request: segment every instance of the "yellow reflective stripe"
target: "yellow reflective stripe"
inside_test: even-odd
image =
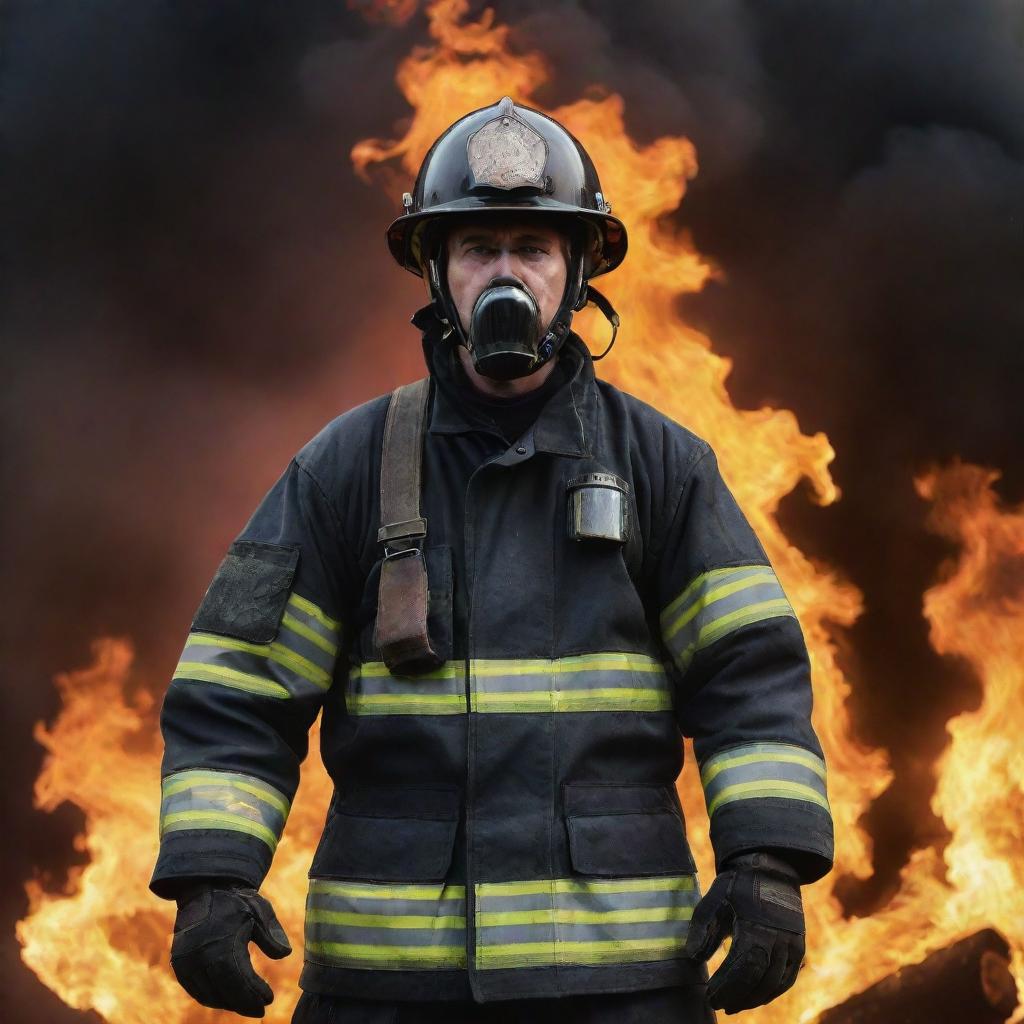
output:
[[[662,710],[671,708],[671,694],[665,689],[607,687],[555,692],[555,710],[614,709],[620,707],[627,710],[640,705],[649,710]]]
[[[196,662],[179,662],[172,678],[188,681],[205,681],[280,699],[288,699],[291,695],[285,687],[262,677],[228,668]]]
[[[478,947],[477,961],[481,967],[498,967],[536,964],[601,963],[619,962],[649,958],[664,959],[683,949],[686,940],[683,936],[668,938],[604,940],[598,941],[572,941],[513,943]]]
[[[789,799],[798,799],[814,803],[830,811],[827,799],[810,787],[799,783],[782,780],[765,780],[740,783],[724,788],[708,805],[707,812],[710,817],[719,806],[740,799],[748,798],[781,797]]]
[[[684,589],[660,614],[660,620],[663,628],[671,618],[701,587],[710,582],[715,581],[723,577],[734,576],[739,572],[762,568],[769,571],[771,567],[758,562],[745,565],[721,568],[710,570],[697,576]]]
[[[465,886],[439,883],[433,885],[423,884],[403,884],[391,886],[377,883],[344,883],[315,879],[310,881],[309,890],[312,893],[360,898],[407,900],[421,900],[464,899],[466,895]]]
[[[481,912],[477,914],[477,927],[493,927],[520,924],[642,923],[691,919],[693,907],[646,907],[641,908],[607,911],[587,911],[552,908],[537,910]]]
[[[261,787],[258,783],[238,781],[231,777],[225,777],[224,773],[208,773],[187,771],[176,773],[168,778],[181,778],[181,781],[162,786],[162,796],[168,797],[180,792],[198,787],[211,785],[243,791],[255,796],[278,810],[283,816],[288,817],[291,803],[281,796]]]
[[[787,599],[781,598],[757,603],[741,608],[708,623],[700,630],[697,646],[702,647],[710,643],[712,639],[739,626],[769,618],[784,615],[795,615]]]
[[[826,770],[821,760],[811,754],[763,752],[711,760],[701,773],[701,784],[705,787],[721,772],[730,768],[745,764],[757,762],[779,762],[800,764],[812,770],[824,780],[826,776]]]
[[[405,946],[358,944],[335,942],[306,942],[307,951],[324,956],[361,960],[377,963],[384,962],[393,962],[397,965],[403,963],[418,963],[441,964],[456,967],[465,965],[466,961],[465,949],[461,946]]]
[[[216,634],[194,632],[189,634],[187,644],[196,644],[206,646],[218,646],[247,653],[266,658],[289,669],[320,688],[325,689],[330,686],[331,675],[323,669],[278,641],[267,644],[252,643]]]
[[[776,582],[776,576],[769,568],[765,572],[724,583],[710,590],[698,600],[694,602],[664,634],[664,640],[668,640],[702,611],[719,600],[732,594],[766,582]]]
[[[243,816],[238,816],[218,811],[195,810],[170,813],[161,819],[161,835],[166,832],[209,828],[243,832],[263,840],[272,850],[276,849],[278,838],[275,833],[263,825]]]
[[[619,652],[603,652],[589,655],[576,655],[555,659],[474,659],[471,663],[471,670],[475,675],[488,677],[566,674],[590,671],[629,671],[649,673],[659,673],[665,671],[662,662],[648,656]]]
[[[664,665],[655,658],[643,655],[620,652],[604,652],[588,655],[575,655],[557,659],[475,659],[471,661],[471,669],[476,675],[488,677],[559,674],[598,670],[613,671],[617,670],[650,673],[664,673]],[[452,661],[428,673],[416,676],[416,680],[430,679],[435,680],[455,678],[464,675],[464,661]],[[385,678],[392,674],[384,662],[366,662],[354,668],[351,675],[372,678]]]
[[[565,878],[531,881],[488,883],[478,883],[475,888],[478,898],[557,893],[579,894],[666,891],[692,891],[696,885],[696,875],[690,875],[605,880],[579,881]]]
[[[595,711],[671,711],[672,699],[664,664],[654,657],[626,652],[601,652],[555,659],[479,659],[471,662],[470,672],[480,680],[537,678],[537,688],[521,690],[503,687],[473,689],[470,694],[470,710],[483,713],[509,713]],[[431,693],[416,689],[419,681],[455,682],[465,679],[465,663],[454,661],[413,680],[394,676],[382,662],[369,662],[351,669],[347,697],[350,712],[357,714],[459,714],[467,709],[461,686],[458,693]],[[624,673],[623,681],[630,682],[629,674],[641,677],[631,681],[652,683],[647,686],[599,686],[578,688],[571,684],[588,682],[587,673],[593,673],[595,683],[602,681],[602,673]],[[386,680],[383,687],[376,683],[377,692],[361,692],[360,680]]]
[[[471,706],[473,710],[485,711],[547,711],[554,712],[580,710],[631,710],[640,707],[644,710],[664,710],[672,708],[671,695],[667,690],[643,688],[605,687],[567,691],[538,690],[534,691],[477,692],[471,693]]]
[[[556,671],[560,673],[596,670],[626,670],[647,673],[664,673],[664,665],[657,659],[643,655],[621,652],[603,652],[598,654],[568,656],[557,660]]]
[[[556,710],[555,705],[557,695],[549,691],[488,692],[471,692],[471,710],[478,711],[496,710],[509,712],[518,711],[531,711],[552,712]]]
[[[374,927],[400,929],[430,928],[434,929],[451,928],[465,928],[466,920],[464,916],[396,915],[387,915],[314,909],[307,912],[306,917],[307,922],[365,927]]]
[[[688,645],[679,652],[676,659],[680,669],[685,672],[696,651],[734,630],[746,625],[776,617],[787,616],[796,618],[795,613],[788,601],[783,598],[757,604],[740,609],[707,624],[702,628],[696,641]]]
[[[457,714],[465,712],[465,696],[460,694],[350,694],[346,695],[346,704],[349,712],[371,712],[391,714]]]
[[[480,676],[491,676],[549,674],[553,671],[556,661],[549,659],[472,659],[471,664],[473,673]]]
[[[314,618],[329,631],[338,632],[341,628],[341,622],[328,616],[314,603],[292,591],[289,596],[288,603]]]
[[[416,676],[414,681],[425,680],[432,680],[451,679],[463,674],[464,662],[447,662],[437,669]],[[350,675],[354,677],[380,678],[389,677],[393,674],[384,662],[367,662],[353,668]]]
[[[337,645],[318,632],[285,611],[281,623],[294,632],[303,637],[330,655],[336,656],[338,651]]]

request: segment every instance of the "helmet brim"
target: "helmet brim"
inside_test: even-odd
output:
[[[490,216],[498,214],[522,216],[539,216],[586,221],[596,229],[601,239],[601,253],[587,274],[588,279],[613,271],[624,259],[628,244],[627,232],[622,222],[614,216],[581,207],[572,207],[559,200],[533,194],[527,201],[518,203],[499,197],[466,197],[419,212],[398,217],[387,229],[387,244],[395,260],[408,271],[420,277],[424,275],[420,245],[427,224],[440,220],[461,218],[470,215]]]

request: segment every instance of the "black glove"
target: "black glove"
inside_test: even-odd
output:
[[[269,901],[249,887],[230,887],[230,882],[219,885],[205,884],[183,891],[178,898],[178,908],[171,950],[171,966],[179,983],[191,997],[204,1006],[229,1010],[244,1016],[263,1018],[266,1006],[274,1000],[271,988],[252,968],[248,946],[251,939],[269,958],[280,959],[292,953],[289,941]]]
[[[798,873],[782,859],[760,850],[730,857],[695,909],[691,920],[684,955],[704,961],[708,959],[730,933],[733,941],[728,954],[709,982],[707,992],[708,1004],[731,1014],[770,1002],[794,985],[805,951],[805,928]]]

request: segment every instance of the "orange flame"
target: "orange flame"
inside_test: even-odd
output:
[[[83,670],[58,675],[55,681],[64,705],[52,730],[38,725],[34,736],[49,751],[35,789],[35,806],[50,812],[66,800],[85,811],[85,832],[75,840],[75,848],[89,856],[87,865],[72,868],[62,892],[47,891],[38,879],[28,882],[29,915],[16,926],[24,962],[72,1008],[94,1010],[110,1024],[187,1024],[237,1020],[236,1015],[203,1009],[180,989],[168,965],[175,904],[154,898],[146,886],[158,849],[156,812],[160,797],[160,750],[151,691],[131,676],[132,646],[123,639],[101,639],[93,645],[94,664]],[[324,821],[331,786],[322,766],[313,757],[306,762],[301,786],[264,890],[273,903],[295,949],[301,944],[307,866]],[[273,1024],[288,1022],[298,996],[299,955],[280,961],[269,960],[253,946],[254,964],[277,993],[266,1019]]]
[[[600,170],[605,193],[630,230],[630,257],[607,281],[606,290],[623,316],[623,330],[606,376],[706,437],[717,451],[726,478],[757,531],[799,616],[811,655],[815,693],[814,724],[825,750],[837,840],[836,871],[805,892],[809,944],[806,966],[796,986],[778,1000],[743,1017],[759,1024],[805,1021],[901,966],[984,925],[998,926],[1011,941],[1018,984],[1024,984],[1021,843],[1024,707],[1021,569],[1024,546],[1024,512],[1001,510],[989,486],[997,476],[962,464],[918,479],[918,492],[934,501],[929,526],[963,545],[960,563],[945,582],[929,591],[924,604],[936,650],[969,659],[984,684],[983,706],[950,722],[951,744],[937,765],[939,782],[933,805],[955,836],[942,858],[934,849],[916,851],[902,871],[899,892],[872,917],[846,920],[832,890],[840,874],[871,875],[871,841],[857,822],[893,778],[884,751],[868,749],[854,737],[845,701],[851,689],[839,670],[829,627],[851,625],[862,610],[861,594],[830,567],[815,563],[788,541],[775,518],[780,500],[806,478],[817,503],[827,505],[839,497],[827,467],[835,455],[824,434],[804,435],[791,411],[773,409],[737,410],[725,389],[732,362],[712,352],[708,338],[679,320],[677,296],[700,289],[713,271],[690,244],[658,221],[677,208],[698,168],[694,148],[685,138],[662,138],[642,148],[629,139],[619,96],[597,94],[550,112],[584,142]],[[45,811],[68,799],[86,811],[86,832],[79,845],[91,858],[58,894],[29,882],[30,914],[17,928],[26,963],[71,1006],[95,1009],[111,1024],[149,1021],[156,1005],[167,1022],[234,1019],[190,1004],[166,968],[172,909],[149,896],[144,885],[156,853],[158,758],[149,698],[125,698],[132,654],[125,642],[98,642],[95,667],[57,679],[65,705],[53,731],[36,730],[50,753],[37,786],[37,803]],[[495,23],[493,11],[467,23],[468,0],[434,0],[426,9],[433,45],[417,48],[398,70],[397,81],[414,110],[406,134],[397,141],[364,140],[351,152],[354,165],[365,177],[383,172],[396,196],[406,189],[431,141],[458,116],[507,94],[527,103],[548,75],[542,56],[509,52],[507,27]],[[307,865],[327,806],[328,782],[312,758],[265,888],[297,946]],[[688,766],[679,786],[704,884],[713,876],[700,781]],[[284,1024],[294,1006],[298,956],[272,963],[254,950],[258,967],[279,993],[266,1019]],[[580,331],[587,336],[595,321],[581,316]]]

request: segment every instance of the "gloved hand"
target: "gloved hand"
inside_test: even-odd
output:
[[[728,955],[708,983],[707,996],[710,1006],[730,1014],[771,1002],[794,984],[805,952],[805,926],[797,872],[782,859],[763,851],[739,854],[729,859],[694,910],[683,955],[706,961],[729,934],[733,939]]]
[[[254,889],[222,883],[197,885],[180,894],[171,950],[171,966],[179,983],[192,998],[206,1007],[229,1010],[244,1016],[262,1018],[265,1014],[265,1006],[274,1000],[271,988],[252,968],[248,946],[251,939],[270,958],[279,959],[292,953],[289,941],[270,903]]]

